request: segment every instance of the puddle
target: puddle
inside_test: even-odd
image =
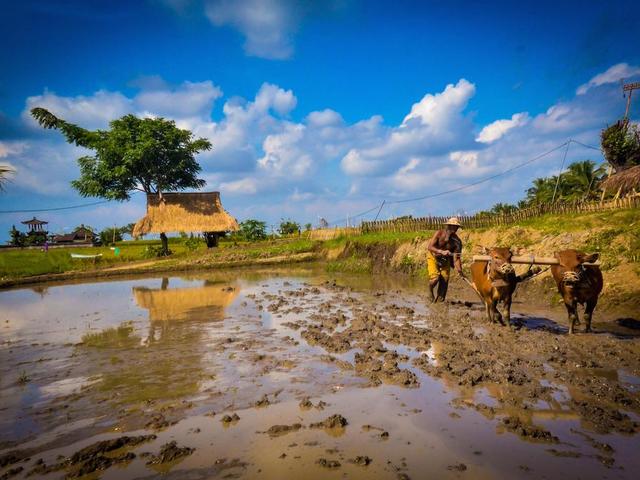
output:
[[[389,277],[330,275],[313,266],[282,269],[250,269],[161,278],[133,278],[92,283],[59,284],[0,292],[2,339],[0,343],[0,460],[12,453],[19,463],[5,460],[0,475],[21,465],[17,478],[44,464],[62,475],[78,468],[61,460],[99,441],[144,435],[145,441],[92,459],[102,468],[91,475],[107,479],[148,477],[160,473],[169,478],[402,478],[516,478],[525,477],[631,478],[640,467],[638,425],[640,410],[640,339],[615,335],[563,335],[562,313],[513,305],[525,327],[516,332],[487,323],[480,309],[463,304],[429,306],[420,281]],[[147,463],[174,441],[178,456],[164,463]],[[349,423],[339,428],[310,428],[336,414]],[[278,424],[276,430],[279,435],[262,434]]]

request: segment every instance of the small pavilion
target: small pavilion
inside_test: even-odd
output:
[[[48,222],[44,221],[38,219],[34,216],[31,220],[23,221],[21,223],[28,226],[29,233],[47,234],[48,233],[45,229],[44,225],[48,225]]]

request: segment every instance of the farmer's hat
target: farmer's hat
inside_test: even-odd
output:
[[[455,226],[462,227],[462,226],[457,217],[450,217],[445,224],[446,225],[450,225]]]

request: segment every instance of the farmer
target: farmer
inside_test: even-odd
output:
[[[445,224],[445,229],[438,230],[431,239],[428,245],[427,262],[427,266],[429,278],[429,292],[431,301],[434,302],[440,301],[444,302],[447,291],[451,266],[454,266],[458,273],[464,278],[461,261],[462,242],[455,232],[462,226],[457,217],[451,217]],[[434,288],[438,285],[437,294],[434,297]]]

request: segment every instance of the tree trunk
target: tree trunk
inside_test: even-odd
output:
[[[166,235],[163,231],[160,235],[160,237],[162,244],[162,255],[164,256],[169,256],[168,240]]]
[[[213,248],[218,246],[218,233],[216,232],[204,232],[205,241],[206,241],[207,248]]]

